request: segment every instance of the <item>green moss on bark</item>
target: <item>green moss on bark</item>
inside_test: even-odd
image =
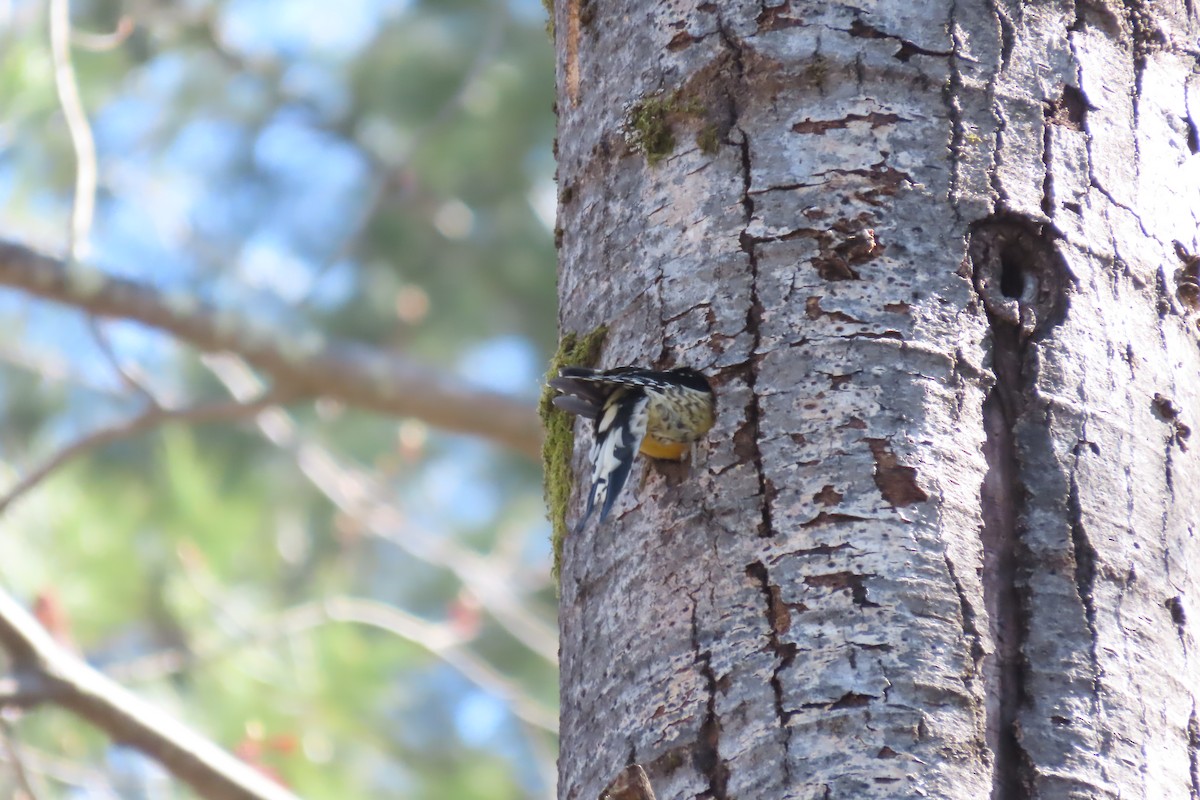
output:
[[[573,416],[556,408],[552,403],[555,392],[546,384],[539,405],[539,413],[543,423],[545,434],[542,450],[543,457],[545,498],[552,530],[553,574],[556,580],[559,574],[562,546],[568,531],[566,516],[574,481],[571,466],[571,458],[574,446]],[[607,333],[607,326],[601,326],[586,334],[567,333],[562,338],[557,352],[551,361],[547,377],[556,376],[560,368],[566,366],[595,366],[599,359],[600,351]]]
[[[631,106],[625,118],[624,128],[626,141],[634,150],[643,154],[648,164],[654,166],[673,153],[676,146],[675,125],[687,118],[704,118],[704,106],[694,98],[685,97],[681,90],[668,93],[660,93],[648,96]]]
[[[714,124],[710,123],[701,128],[696,137],[696,144],[705,155],[713,155],[717,153],[720,145],[720,133],[718,127]]]

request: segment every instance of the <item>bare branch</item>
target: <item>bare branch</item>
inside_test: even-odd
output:
[[[346,463],[327,449],[301,438],[294,420],[281,409],[273,409],[258,415],[257,424],[263,436],[280,448],[292,454],[303,475],[339,509],[360,523],[371,534],[395,544],[418,559],[445,569],[455,575],[510,634],[551,663],[557,664],[558,641],[556,632],[551,625],[531,612],[514,589],[515,582],[498,568],[497,562],[463,546],[450,537],[435,535],[411,524],[391,501],[391,493],[367,471]],[[237,399],[262,390],[253,373],[233,359],[209,357],[204,361]]]
[[[380,628],[420,646],[439,657],[473,683],[507,704],[515,715],[529,724],[546,731],[557,732],[557,715],[541,706],[518,690],[512,682],[502,676],[488,664],[462,645],[462,639],[445,626],[428,622],[382,602],[361,598],[335,597],[324,601],[323,610],[330,619]]]
[[[263,643],[295,635],[332,622],[351,623],[379,628],[421,647],[440,659],[477,686],[506,704],[518,718],[533,727],[549,733],[557,733],[557,715],[536,701],[466,646],[466,640],[448,625],[428,621],[380,601],[347,596],[338,596],[299,605],[261,624],[239,630],[234,639],[234,644]],[[196,646],[192,655],[171,650],[110,667],[108,673],[128,681],[143,681],[177,673],[189,664],[216,660],[229,653],[229,642],[210,641]]]
[[[89,329],[99,350],[121,382],[129,391],[142,397],[151,405],[156,407],[159,403],[152,392],[144,386],[122,365],[113,348],[110,340],[100,321],[93,315],[89,314],[87,320]]]
[[[0,497],[0,514],[7,510],[9,506],[67,463],[90,451],[170,423],[179,422],[198,424],[232,420],[254,415],[266,408],[296,399],[297,393],[274,391],[252,400],[220,402],[182,409],[164,409],[156,405],[126,422],[98,430],[71,443],[54,454],[19,480],[6,494]]]
[[[51,701],[55,698],[56,687],[37,669],[25,668],[0,679],[0,708],[27,708]]]
[[[380,349],[359,343],[331,340],[315,330],[298,335],[268,329],[230,313],[213,310],[188,295],[164,295],[146,285],[77,264],[69,265],[19,244],[0,240],[0,286],[12,287],[104,317],[131,319],[168,333],[206,352],[233,352],[280,383],[342,401],[346,404],[393,415],[416,417],[440,428],[482,436],[532,457],[538,456],[542,431],[531,403],[507,395],[481,390],[447,374]]]
[[[44,629],[9,595],[0,590],[0,644],[18,670],[35,670],[54,686],[54,703],[86,720],[109,735],[115,741],[136,748],[160,763],[177,778],[190,786],[199,796],[213,800],[298,800],[292,793],[151,705],[140,699],[58,646]]]
[[[76,160],[76,178],[68,236],[67,263],[86,256],[89,249],[89,238],[94,215],[98,168],[93,134],[81,99],[71,54],[71,45],[78,35],[71,27],[69,0],[49,0],[49,24],[56,85],[60,106],[67,124]],[[101,352],[127,387],[154,402],[152,396],[122,368],[105,333],[94,316],[88,315],[89,327]],[[132,19],[126,16],[121,18],[116,32],[109,37],[97,36],[91,42],[100,49],[116,47],[133,31]]]
[[[115,49],[124,43],[136,28],[133,17],[124,14],[118,19],[116,28],[110,33],[94,33],[77,30],[71,30],[71,45],[93,52],[105,52]]]

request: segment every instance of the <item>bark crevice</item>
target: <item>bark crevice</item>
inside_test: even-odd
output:
[[[900,46],[892,57],[905,64],[915,55],[923,55],[935,57],[952,57],[955,52],[929,49],[921,46],[898,35],[889,33],[865,22],[861,18],[861,9],[852,9],[856,17],[848,29],[838,29],[852,37],[859,38],[890,40],[897,42]]]
[[[1042,154],[1042,160],[1043,168],[1041,209],[1048,219],[1053,219],[1056,210],[1053,204],[1053,144],[1052,135],[1053,121],[1052,116],[1054,112],[1047,103],[1043,117]]]
[[[759,537],[772,537],[775,533],[772,512],[772,503],[775,491],[765,472],[760,444],[761,434],[761,405],[757,389],[757,359],[762,343],[761,325],[763,314],[763,304],[758,292],[759,266],[755,240],[749,229],[754,216],[754,200],[752,190],[751,156],[749,137],[739,124],[741,109],[737,98],[745,89],[745,66],[741,44],[718,16],[718,29],[723,43],[730,53],[730,71],[728,105],[730,112],[730,135],[739,152],[742,183],[743,228],[739,236],[739,247],[746,255],[750,281],[745,327],[752,341],[744,375],[750,397],[745,410],[748,432],[747,454],[754,464],[759,486],[760,508]]]
[[[1001,215],[977,224],[972,231],[970,254],[974,270],[974,283],[981,296],[990,327],[992,372],[995,380],[982,407],[985,436],[984,452],[988,468],[981,487],[983,567],[982,584],[994,652],[983,660],[986,717],[984,738],[993,756],[992,800],[1024,800],[1030,797],[1031,762],[1018,737],[1018,718],[1028,699],[1023,648],[1029,627],[1028,590],[1020,571],[1028,555],[1022,529],[1027,493],[1017,433],[1018,424],[1027,416],[1034,379],[1027,366],[1029,339],[1039,324],[1062,318],[1056,295],[1061,289],[1060,276],[1040,247],[1042,226],[1012,215]]]
[[[1017,736],[1016,723],[1021,706],[1027,701],[1021,648],[1028,623],[1024,598],[1017,579],[1020,532],[1018,528],[1018,509],[1023,503],[1024,491],[1020,481],[1012,414],[1014,401],[1011,378],[999,364],[1013,360],[1001,349],[1015,346],[1015,332],[1007,325],[993,327],[997,382],[982,405],[986,436],[984,448],[988,469],[981,487],[983,563],[982,582],[990,636],[994,644],[994,652],[983,664],[986,715],[985,740],[993,756],[992,800],[1023,800],[1029,796],[1025,778],[1028,762]]]
[[[711,800],[728,800],[727,787],[729,775],[728,765],[721,759],[719,747],[721,732],[721,725],[716,709],[716,697],[720,687],[711,663],[712,657],[711,650],[701,648],[697,622],[693,610],[692,642],[701,676],[705,679],[707,698],[705,703],[704,718],[701,723],[697,742],[693,754],[693,763],[698,772],[708,779],[708,795]]]
[[[986,654],[986,650],[981,632],[977,624],[977,614],[958,576],[953,563],[949,555],[944,555],[945,564],[959,601],[963,632],[971,642],[971,655],[974,666],[972,672],[964,677],[965,682],[970,680],[978,670],[979,665]]]
[[[1093,672],[1093,703],[1099,702],[1100,692],[1100,669],[1098,652],[1098,634],[1096,626],[1096,609],[1093,595],[1098,554],[1087,534],[1082,517],[1082,511],[1076,474],[1081,444],[1075,448],[1075,463],[1072,468],[1069,484],[1068,503],[1068,515],[1072,550],[1075,564],[1074,575],[1077,592],[1084,610],[1085,618],[1090,638],[1090,661]]]
[[[1197,716],[1195,701],[1193,701],[1187,727],[1187,733],[1188,737],[1187,748],[1189,759],[1190,781],[1190,797],[1194,800],[1200,800],[1200,720]]]
[[[951,154],[951,166],[948,191],[949,197],[958,199],[960,190],[960,170],[964,165],[963,148],[965,136],[964,117],[961,99],[965,89],[957,57],[949,60],[949,79],[943,91],[943,97],[947,110],[947,115],[950,125],[948,147]],[[956,2],[951,8],[948,28],[956,57],[962,47],[956,18],[958,9]]]
[[[1096,449],[1080,433],[1070,464],[1062,464],[1048,448],[1056,436],[1039,391],[1040,348],[1065,318],[1075,280],[1055,242],[1061,237],[1053,227],[1019,215],[998,214],[973,226],[970,244],[975,286],[982,300],[990,327],[992,368],[996,381],[984,401],[985,451],[988,467],[981,490],[984,597],[996,654],[984,662],[987,713],[986,738],[994,756],[992,800],[1024,800],[1034,794],[1034,758],[1021,742],[1019,720],[1029,707],[1031,678],[1024,650],[1032,629],[1031,586],[1043,574],[1046,543],[1025,528],[1027,515],[1046,511],[1049,486],[1060,486],[1066,507],[1062,522],[1069,541],[1065,542],[1087,630],[1087,650],[1092,672],[1090,701],[1097,709],[1101,693],[1094,585],[1097,578],[1098,553],[1085,529],[1078,473],[1084,446]]]
[[[1180,596],[1174,596],[1166,601],[1164,604],[1170,614],[1183,650],[1186,654],[1187,649],[1186,636],[1186,614]]]
[[[792,665],[798,651],[797,645],[781,641],[780,636],[788,632],[791,626],[790,607],[782,600],[782,593],[778,585],[771,583],[767,567],[759,560],[747,566],[745,574],[757,583],[766,600],[766,614],[769,624],[768,643],[777,660],[772,669],[770,683],[773,694],[775,711],[782,732],[785,756],[783,762],[784,785],[791,785],[790,763],[787,755],[791,749],[791,733],[788,722],[793,713],[784,707],[784,691],[780,674]]]

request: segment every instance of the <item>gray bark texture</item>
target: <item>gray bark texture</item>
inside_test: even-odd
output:
[[[658,800],[1122,798],[1199,799],[1200,441],[1188,438],[1199,421],[1200,11],[1191,0],[1059,2],[956,0],[811,2],[556,0],[562,329],[582,334],[609,326],[600,365],[693,365],[715,378],[719,419],[690,466],[639,462],[611,519],[566,539],[561,577],[562,719],[560,799],[597,798],[630,763],[642,764]],[[583,480],[591,430],[578,422],[574,465]]]

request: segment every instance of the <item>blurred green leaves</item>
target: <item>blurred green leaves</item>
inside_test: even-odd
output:
[[[373,627],[302,616],[330,597],[361,597],[393,605],[451,631],[523,696],[547,708],[556,703],[555,666],[526,645],[452,573],[397,546],[395,539],[420,531],[426,542],[446,540],[485,560],[514,601],[550,629],[555,612],[543,505],[537,469],[507,454],[408,422],[319,402],[296,405],[283,418],[199,427],[175,426],[108,446],[55,474],[0,519],[0,582],[21,598],[61,601],[72,647],[220,743],[273,773],[304,797],[522,798],[552,795],[554,738],[517,720],[507,706],[419,645]],[[397,349],[486,383],[500,373],[532,399],[556,332],[553,225],[553,58],[538,0],[425,2],[359,0],[343,9],[309,0],[192,0],[186,3],[74,2],[73,21],[79,31],[112,32],[122,13],[132,14],[135,31],[116,48],[73,53],[84,101],[97,136],[100,184],[93,240],[97,266],[239,311],[267,325],[355,338]],[[0,461],[10,479],[90,430],[134,414],[146,405],[101,356],[81,320],[27,297],[0,291]],[[0,237],[55,248],[64,242],[75,162],[58,107],[41,9],[17,2],[0,55]],[[225,389],[193,352],[135,327],[109,326],[118,362],[172,408],[224,395]],[[48,708],[26,716],[17,727],[23,745],[115,786],[112,744],[86,726]],[[360,491],[352,476],[362,474],[391,507],[383,523],[358,518],[334,499]],[[45,797],[66,797],[79,788],[61,776],[43,778]],[[295,445],[273,445],[270,425],[293,425]]]

